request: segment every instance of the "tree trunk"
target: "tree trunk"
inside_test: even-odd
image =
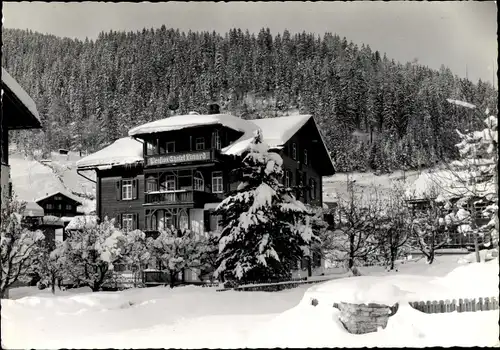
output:
[[[171,270],[169,271],[170,279],[170,288],[174,288],[174,287],[175,271]]]
[[[306,262],[307,261],[308,277],[311,277],[312,275],[312,261],[311,256],[307,256]]]
[[[52,275],[51,278],[51,286],[52,294],[55,294],[55,291],[56,279],[55,275]]]

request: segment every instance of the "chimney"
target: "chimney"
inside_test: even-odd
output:
[[[215,103],[209,103],[208,106],[208,114],[220,114],[220,107],[217,103],[213,102]]]

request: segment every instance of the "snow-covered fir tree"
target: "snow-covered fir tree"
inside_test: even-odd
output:
[[[292,189],[284,186],[281,182],[283,173],[282,166],[282,158],[277,154],[269,151],[269,146],[262,142],[262,132],[257,131],[253,141],[243,155],[242,166],[234,171],[241,181],[236,191],[219,204],[214,214],[222,216],[221,224],[222,228],[219,244],[218,266],[215,272],[216,277],[221,275],[226,279],[245,281],[258,281],[289,277],[292,270],[303,255],[303,250],[315,237],[309,224],[310,214],[304,204],[295,199]]]
[[[7,289],[17,281],[26,279],[32,263],[36,257],[43,241],[45,237],[41,231],[30,231],[23,222],[22,215],[26,204],[18,202],[16,200],[8,199],[1,210],[0,235],[1,233],[0,244],[1,255],[0,286],[0,298],[4,298]]]

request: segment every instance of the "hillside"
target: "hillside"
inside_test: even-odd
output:
[[[497,93],[491,85],[480,81],[476,84],[456,76],[444,65],[438,72],[414,62],[398,63],[366,45],[360,47],[330,32],[320,36],[310,33],[291,35],[288,31],[272,36],[268,28],[254,34],[235,28],[226,33],[192,32],[186,33],[163,26],[157,29],[145,29],[139,32],[117,32],[101,33],[97,40],[75,40],[21,30],[3,29],[2,64],[33,97],[42,116],[45,132],[37,134],[13,133],[13,140],[29,149],[43,149],[46,154],[61,147],[92,152],[125,134],[132,127],[142,123],[195,110],[203,114],[209,101],[217,101],[224,111],[245,118],[271,117],[296,112],[313,114],[318,122],[339,171],[377,171],[388,172],[399,169],[412,169],[431,166],[444,159],[458,156],[454,145],[458,142],[454,128],[465,129],[482,121],[469,110],[446,103],[448,97],[474,103],[481,112],[488,106],[496,115]]]
[[[69,157],[59,155],[55,152],[51,154],[51,157],[44,162],[40,162],[32,158],[26,157],[16,150],[12,150],[9,161],[11,166],[11,179],[14,192],[18,200],[31,202],[55,191],[65,191],[74,194],[84,204],[79,209],[85,213],[89,213],[95,210],[95,184],[79,176],[76,172],[75,162],[81,157],[71,153]]]

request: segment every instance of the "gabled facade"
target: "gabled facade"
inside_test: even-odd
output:
[[[40,118],[35,104],[31,98],[11,75],[2,67],[1,85],[2,93],[1,123],[0,138],[1,144],[0,148],[1,154],[1,197],[2,207],[7,198],[11,196],[10,173],[9,159],[8,154],[9,135],[8,130],[33,129],[37,129],[41,128]]]
[[[59,191],[57,192],[51,193],[41,198],[35,200],[36,203],[44,209],[45,215],[59,217],[73,217],[77,215],[77,207],[82,205],[82,203],[71,195],[63,193]]]
[[[297,195],[302,202],[317,206],[322,206],[322,176],[334,175],[335,170],[323,141],[312,116],[295,116],[257,120],[245,120],[226,114],[200,115],[177,116],[142,125],[129,131],[130,138],[121,139],[104,149],[77,162],[79,171],[94,170],[97,175],[97,215],[102,218],[106,216],[116,219],[119,226],[131,229],[140,229],[151,234],[167,227],[185,228],[201,233],[218,229],[218,219],[211,214],[216,207],[240,182],[231,176],[231,170],[240,164],[241,154],[253,138],[253,131],[260,128],[265,142],[269,144],[272,151],[279,153],[283,158],[284,184],[291,187],[301,184],[307,187]]]

